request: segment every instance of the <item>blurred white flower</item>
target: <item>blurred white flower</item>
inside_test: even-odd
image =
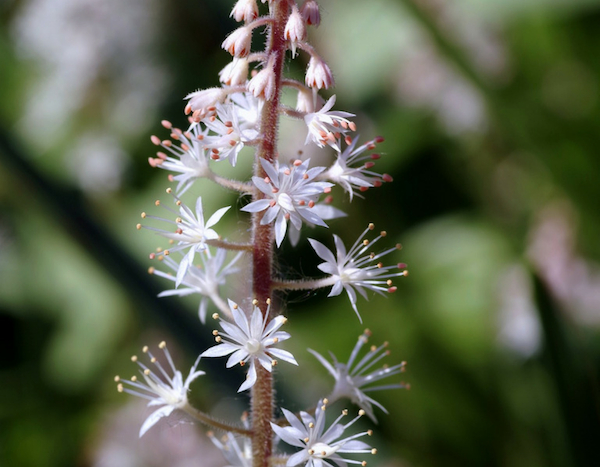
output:
[[[383,379],[403,372],[405,368],[405,362],[390,367],[386,365],[373,371],[372,367],[389,354],[387,341],[379,347],[371,346],[368,352],[357,362],[357,357],[363,345],[367,344],[371,333],[368,329],[363,334],[359,337],[347,363],[340,363],[334,355],[330,353],[333,360],[333,365],[315,350],[308,349],[330,373],[335,378],[335,386],[328,399],[333,402],[341,398],[347,398],[364,410],[367,415],[376,422],[372,405],[379,407],[383,412],[388,413],[386,409],[378,402],[365,394],[366,392],[390,389],[409,388],[404,383],[398,383],[376,386],[370,385]]]
[[[168,363],[171,376],[149,350],[147,346],[143,348],[143,352],[148,355],[152,364],[159,370],[160,376],[138,360],[137,356],[132,356],[132,361],[137,363],[141,369],[140,372],[145,382],[141,382],[135,376],[128,380],[124,380],[116,376],[117,388],[119,392],[125,392],[149,400],[148,406],[162,406],[148,417],[142,425],[139,433],[140,437],[163,417],[169,416],[176,409],[185,409],[188,405],[187,393],[190,385],[197,377],[205,374],[204,372],[195,370],[201,358],[199,356],[185,381],[183,381],[182,374],[176,368],[164,341],[159,344],[159,348],[163,350]]]

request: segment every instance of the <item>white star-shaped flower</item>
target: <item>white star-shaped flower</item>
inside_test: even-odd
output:
[[[215,331],[217,344],[202,353],[200,357],[219,357],[231,354],[226,364],[227,369],[237,364],[244,365],[249,362],[249,368],[245,382],[239,387],[238,392],[246,390],[252,387],[256,381],[256,361],[269,372],[278,359],[297,365],[296,360],[290,352],[271,347],[281,341],[289,339],[290,335],[286,332],[277,330],[288,320],[280,315],[268,321],[268,311],[263,315],[260,309],[255,305],[249,320],[241,308],[234,302],[230,300],[229,305],[234,320],[233,324],[221,319],[220,325],[224,332]]]
[[[216,254],[212,254],[209,247],[199,253],[201,265],[197,266],[193,265],[187,269],[179,287],[161,292],[158,297],[173,296],[186,296],[192,294],[198,294],[202,296],[199,306],[199,316],[201,323],[205,323],[209,298],[220,303],[219,287],[225,284],[227,276],[240,270],[234,266],[243,253],[237,253],[230,262],[225,265],[227,251],[223,249],[218,249]],[[177,274],[180,268],[179,263],[170,255],[158,257],[166,266]],[[149,272],[169,280],[176,282],[176,277],[152,267]],[[157,257],[153,254],[151,258]]]
[[[238,115],[238,106],[232,103],[226,104],[218,104],[216,107],[216,114],[214,119],[208,119],[204,121],[205,127],[213,133],[206,140],[206,147],[211,149],[210,159],[214,160],[219,160],[228,159],[232,166],[236,165],[238,155],[245,145],[245,143],[254,139],[258,135],[258,131],[254,128],[242,127],[239,122]]]
[[[174,220],[166,219],[153,216],[142,213],[142,218],[148,218],[155,219],[175,224],[176,228],[174,232],[145,226],[138,224],[138,228],[144,227],[155,231],[161,235],[177,242],[177,245],[169,249],[165,254],[170,254],[171,252],[188,250],[179,264],[179,268],[176,277],[176,288],[182,282],[183,278],[192,264],[196,253],[207,248],[206,241],[219,239],[219,235],[212,228],[230,208],[229,206],[218,209],[205,223],[201,196],[196,199],[195,213],[179,199],[175,196],[175,203],[179,208],[178,217]],[[177,214],[177,212],[167,208],[172,212]],[[170,188],[166,192],[171,193]]]
[[[293,467],[301,464],[306,467],[343,466],[350,464],[367,465],[362,461],[358,461],[340,456],[340,454],[357,454],[368,453],[375,454],[376,450],[371,448],[368,444],[356,439],[367,435],[371,435],[371,431],[362,432],[342,438],[345,431],[363,415],[364,411],[360,410],[358,416],[345,425],[338,423],[348,413],[347,409],[325,430],[325,416],[327,400],[319,400],[314,417],[305,412],[300,412],[300,419],[290,411],[282,408],[283,413],[290,426],[282,427],[273,423],[271,425],[276,434],[286,443],[302,449],[289,457],[286,466]]]
[[[408,385],[401,383],[382,385],[373,387],[369,385],[383,379],[403,372],[405,368],[405,362],[390,367],[386,365],[373,371],[372,367],[389,354],[386,342],[379,347],[371,346],[368,352],[357,362],[358,355],[362,347],[366,344],[371,334],[368,329],[359,337],[347,363],[340,363],[334,355],[330,353],[333,360],[333,365],[315,350],[308,349],[330,373],[335,378],[335,385],[332,393],[328,398],[331,402],[343,398],[348,398],[355,404],[362,408],[371,419],[376,422],[372,405],[378,406],[384,413],[389,413],[380,403],[365,394],[366,392],[390,389],[408,388]]]
[[[376,144],[382,142],[383,138],[378,137],[356,148],[358,137],[354,138],[346,137],[345,140],[347,146],[343,152],[338,151],[336,160],[332,166],[319,177],[328,180],[340,185],[349,195],[351,201],[356,190],[365,191],[371,187],[379,187],[384,181],[389,182],[393,180],[389,174],[379,174],[370,170],[375,164],[373,161],[379,158],[379,154],[371,154],[363,155],[363,152],[373,150],[376,146]]]
[[[370,223],[368,227],[360,236],[348,253],[342,241],[337,235],[333,235],[337,251],[335,255],[321,243],[313,239],[308,240],[319,257],[326,261],[317,267],[322,271],[331,275],[335,282],[328,296],[335,296],[346,290],[353,308],[362,323],[362,320],[356,306],[356,290],[367,300],[366,288],[381,294],[385,292],[395,292],[396,287],[392,285],[391,278],[407,275],[407,271],[389,273],[396,268],[403,269],[407,266],[403,263],[391,266],[384,266],[378,259],[400,248],[399,244],[394,247],[379,253],[366,253],[374,243],[387,235],[383,232],[371,242],[363,238],[375,226]]]
[[[161,124],[171,131],[171,138],[176,141],[166,140],[162,141],[156,136],[152,136],[151,140],[154,144],[163,148],[166,152],[159,151],[156,158],[148,158],[151,166],[160,168],[177,173],[172,179],[178,183],[176,190],[179,195],[183,194],[197,179],[211,175],[206,152],[207,147],[204,141],[207,135],[207,131],[202,131],[201,126],[193,121],[187,131],[183,132],[179,129],[173,127],[171,123],[165,120]]]
[[[277,246],[281,245],[286,233],[288,219],[299,231],[303,221],[316,225],[327,227],[323,220],[313,209],[321,194],[330,191],[333,184],[326,182],[317,182],[313,181],[324,169],[324,167],[309,168],[309,159],[303,162],[297,159],[292,166],[280,165],[276,160],[274,164],[261,159],[261,163],[267,175],[265,179],[256,176],[252,178],[254,184],[266,197],[250,203],[241,210],[254,213],[266,210],[261,220],[262,225],[275,223],[275,233]]]
[[[174,410],[184,410],[188,405],[187,395],[190,385],[197,377],[205,374],[204,372],[195,370],[201,358],[199,356],[184,382],[181,373],[176,368],[164,341],[159,344],[159,348],[163,350],[168,363],[166,370],[149,350],[147,346],[142,351],[150,357],[150,362],[159,370],[160,376],[143,363],[139,362],[136,355],[131,359],[139,365],[144,382],[134,376],[129,380],[124,380],[116,375],[117,388],[119,392],[125,392],[149,400],[148,406],[162,406],[148,417],[141,427],[139,437],[143,436],[160,418],[169,416]]]
[[[336,101],[336,97],[334,94],[320,110],[304,115],[304,121],[308,128],[308,132],[305,144],[312,141],[320,147],[330,146],[340,152],[338,139],[349,131],[355,131],[356,127],[354,123],[347,119],[356,115],[347,112],[339,111],[330,111]]]

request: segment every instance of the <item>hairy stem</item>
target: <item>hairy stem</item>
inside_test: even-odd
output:
[[[255,175],[262,178],[266,176],[259,159],[273,162],[277,157],[277,138],[282,75],[286,49],[284,31],[289,12],[288,0],[277,0],[270,4],[272,21],[267,42],[266,55],[274,57],[275,91],[273,99],[265,102],[261,117],[261,129],[262,141],[256,152]],[[272,441],[273,435],[270,423],[273,415],[273,381],[272,374],[257,364],[257,380],[252,389],[252,433],[253,467],[269,467],[273,450]],[[252,233],[253,249],[253,295],[264,315],[268,309],[267,302],[270,298],[272,289],[273,240],[274,234],[272,224],[262,225],[261,220],[264,213],[256,213],[253,217]],[[255,192],[253,200],[261,199],[265,196],[260,192]],[[270,313],[274,313],[274,306]]]

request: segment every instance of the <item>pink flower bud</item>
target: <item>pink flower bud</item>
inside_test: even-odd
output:
[[[293,5],[292,11],[288,19],[284,32],[285,38],[291,42],[292,52],[292,56],[296,56],[296,42],[305,40],[306,36],[306,29],[304,20],[301,15],[296,5]]]
[[[310,60],[305,77],[305,82],[307,86],[314,88],[320,89],[332,87],[334,84],[334,79],[330,69],[322,60],[313,56]]]
[[[238,0],[233,9],[230,16],[239,22],[243,21],[248,22],[254,20],[258,15],[258,8],[255,0]]]
[[[271,100],[274,96],[275,92],[275,81],[274,62],[274,58],[270,57],[268,64],[250,80],[248,84],[248,91],[253,94],[254,97],[262,97],[267,100]]]
[[[232,55],[236,57],[246,57],[250,53],[252,34],[252,29],[246,26],[234,30],[227,38],[226,38],[222,44],[223,49],[227,50]]]
[[[234,58],[232,62],[225,66],[219,73],[220,81],[225,84],[231,86],[240,85],[245,83],[248,75],[248,63],[247,59],[243,58]]]
[[[191,111],[201,111],[217,104],[225,99],[226,94],[222,88],[208,88],[210,89],[201,90],[188,94],[185,99],[190,99],[185,109],[187,114]]]
[[[314,0],[306,0],[304,4],[302,5],[301,9],[301,13],[307,25],[311,25],[318,26],[321,20],[319,10],[318,3]]]

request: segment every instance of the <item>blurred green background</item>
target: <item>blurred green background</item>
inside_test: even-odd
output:
[[[600,0],[322,0],[322,27],[309,33],[336,76],[337,109],[356,113],[362,139],[383,135],[381,168],[396,179],[350,204],[338,195],[335,204],[350,214],[349,219],[330,222],[330,230],[351,243],[368,221],[389,232],[388,240],[405,246],[395,259],[409,264],[410,276],[398,281],[398,293],[358,303],[365,323],[373,332],[372,343],[390,342],[389,364],[409,361],[405,379],[412,389],[377,394],[391,415],[380,414],[374,442],[380,453],[368,464],[389,467],[430,466],[599,466],[600,270]],[[160,132],[163,117],[183,126],[183,95],[196,89],[217,85],[217,72],[231,59],[219,43],[235,26],[228,15],[233,4],[220,0],[3,0],[0,4],[0,410],[0,467],[45,467],[220,466],[225,464],[189,425],[166,420],[139,441],[136,434],[147,410],[131,397],[116,394],[112,376],[133,371],[128,355],[166,338],[178,361],[189,362],[210,343],[209,334],[196,320],[196,302],[154,298],[169,285],[146,275],[148,253],[158,245],[156,236],[134,230],[141,211],[149,209],[167,185],[165,172],[150,169],[146,159],[155,152],[148,135]],[[363,328],[354,317],[345,296],[331,299],[319,294],[291,296],[286,312],[293,337],[287,346],[301,363],[297,370],[281,366],[280,405],[296,410],[327,392],[331,378],[305,350],[307,346],[325,354],[330,349],[343,361]],[[241,373],[222,371],[223,361],[202,364],[209,374],[192,387],[197,403],[233,420],[247,405],[247,396],[235,394]],[[316,274],[317,259],[308,246],[292,248],[285,242],[280,270],[294,274]],[[236,201],[235,196],[215,189],[204,194],[207,212]],[[295,136],[282,138],[281,153],[295,155],[306,130],[284,125]],[[219,232],[242,227],[243,216],[226,218]],[[307,60],[301,55],[288,71],[299,78]],[[330,245],[329,231],[315,230],[311,235]]]

